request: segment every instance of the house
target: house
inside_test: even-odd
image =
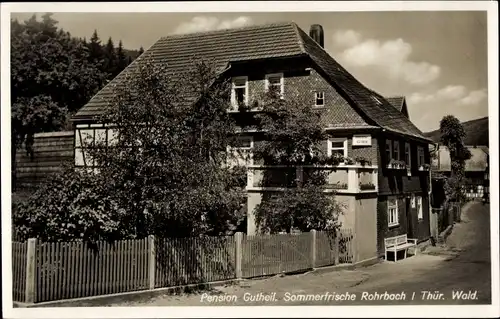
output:
[[[487,199],[489,195],[489,150],[487,146],[467,146],[467,148],[471,154],[471,158],[465,162],[465,178],[466,182],[465,189],[466,198],[473,200],[482,200],[484,195]],[[451,160],[449,150],[447,147],[438,144],[436,155],[432,161],[432,170],[436,173],[434,179],[445,178],[451,174]]]
[[[120,82],[126,73],[150,54],[154,54],[157,62],[170,61],[166,68],[172,71],[182,71],[194,56],[215,60],[222,76],[232,80],[232,111],[237,118],[252,117],[258,110],[241,113],[237,107],[243,103],[251,107],[255,97],[264,92],[270,86],[276,86],[281,92],[284,99],[293,98],[309,105],[322,113],[322,120],[329,137],[322,145],[329,154],[339,153],[354,160],[340,165],[329,176],[330,187],[335,190],[337,200],[345,204],[345,213],[341,218],[344,227],[352,228],[357,237],[357,261],[383,254],[384,237],[406,234],[411,238],[426,240],[430,237],[428,196],[429,174],[426,164],[430,163],[428,146],[430,142],[409,119],[404,97],[396,107],[381,95],[365,87],[324,50],[324,29],[318,25],[311,26],[309,35],[294,23],[273,24],[182,35],[168,36],[160,39],[140,57],[92,98],[73,118],[76,132],[75,165],[90,165],[85,162],[79,136],[92,134],[96,136],[108,129],[93,120],[105,109],[111,86]],[[260,186],[259,182],[264,171],[274,169],[249,160],[248,164],[247,207],[247,235],[255,234],[256,228],[253,212],[265,193],[279,190],[279,185]],[[251,154],[253,147],[263,139],[259,131],[242,131],[239,147]]]

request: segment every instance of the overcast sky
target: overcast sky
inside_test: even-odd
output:
[[[95,28],[104,43],[111,36],[116,45],[120,39],[126,48],[137,49],[142,46],[147,50],[159,37],[173,34],[294,20],[307,33],[311,24],[318,23],[323,26],[325,33],[325,49],[349,71],[368,87],[384,95],[406,95],[411,120],[423,131],[438,129],[440,118],[451,113],[463,121],[488,116],[487,95],[487,35],[486,12],[320,12],[308,13],[289,13],[97,13],[54,13],[53,18],[59,21],[59,25],[74,36],[90,38]],[[16,13],[11,16],[24,20],[32,14]]]

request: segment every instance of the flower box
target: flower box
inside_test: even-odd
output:
[[[430,165],[428,164],[423,164],[425,165],[420,165],[419,167],[419,171],[429,171],[430,167]]]
[[[364,190],[375,190],[376,186],[372,183],[366,183],[364,184],[360,183],[359,185],[359,189],[363,191]]]
[[[406,163],[403,161],[391,160],[387,167],[389,169],[401,170],[406,169]]]

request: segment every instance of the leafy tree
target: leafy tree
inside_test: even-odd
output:
[[[313,168],[319,164],[337,165],[342,158],[338,157],[328,158],[320,145],[327,137],[322,125],[321,115],[310,107],[292,100],[281,99],[279,95],[272,90],[262,98],[262,111],[257,117],[260,122],[259,126],[265,132],[264,141],[257,143],[254,153],[255,159],[269,165],[280,165],[286,167],[282,171],[281,181],[284,191],[264,194],[262,201],[256,208],[256,221],[260,231],[273,233],[285,231],[289,232],[295,228],[302,231],[317,230],[336,230],[339,226],[338,217],[342,212],[342,206],[337,203],[333,193],[328,194],[324,192],[329,171]],[[275,181],[277,177],[275,172],[266,171],[260,185],[268,187],[270,182]]]
[[[109,109],[100,120],[104,123],[111,123],[116,126],[110,134],[111,144],[100,141],[90,143],[86,155],[98,164],[98,171],[84,169],[77,172],[62,173],[48,186],[39,191],[27,205],[19,208],[16,226],[21,234],[43,234],[44,238],[66,240],[71,237],[92,241],[98,238],[136,238],[152,234],[171,237],[180,236],[215,235],[231,233],[244,218],[244,189],[237,186],[239,176],[235,170],[225,165],[227,158],[227,146],[235,132],[235,125],[227,110],[229,95],[229,84],[225,81],[215,81],[218,75],[210,64],[203,62],[195,62],[193,68],[178,78],[171,75],[166,68],[149,59],[127,74],[123,85],[114,87]],[[85,221],[79,222],[74,220],[81,210]],[[51,226],[46,228],[40,227],[43,223]]]
[[[138,56],[142,55],[144,52],[144,50],[142,46],[141,46],[138,52]]]
[[[94,93],[101,87],[105,75],[92,64],[88,62],[88,51],[80,40],[73,38],[65,31],[57,28],[57,21],[51,18],[51,14],[45,14],[39,22],[35,14],[24,23],[20,23],[16,20],[11,21],[11,106],[12,178],[13,186],[15,190],[16,168],[15,158],[18,149],[24,144],[27,152],[31,151],[34,133],[57,130],[68,125],[68,117],[87,102]]]
[[[464,142],[466,135],[464,128],[458,119],[452,115],[447,115],[440,121],[441,143],[449,149],[451,164],[451,176],[446,180],[445,187],[445,191],[448,200],[454,200],[461,201],[465,199],[463,191],[465,171],[465,161],[471,158],[471,154],[465,145]]]

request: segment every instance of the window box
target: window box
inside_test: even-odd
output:
[[[359,189],[363,191],[364,190],[375,190],[376,187],[375,186],[373,183],[369,182],[370,183],[363,183],[365,184],[359,183]]]
[[[406,163],[403,161],[396,160],[392,159],[387,166],[388,169],[401,170],[406,169]]]
[[[430,165],[428,164],[424,164],[419,166],[419,171],[429,171],[430,169]]]
[[[363,157],[356,157],[354,160],[354,161],[362,166],[367,166],[365,165],[371,166],[372,164],[373,163],[369,160]]]
[[[348,189],[348,184],[346,183],[342,183],[338,182],[338,183],[327,185],[326,188],[331,189],[337,189],[344,190]]]

